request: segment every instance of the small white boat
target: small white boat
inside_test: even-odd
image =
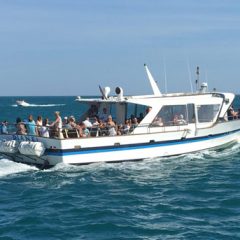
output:
[[[17,100],[16,103],[18,106],[27,107],[31,105],[23,100]]]
[[[208,149],[222,149],[227,147],[240,141],[240,117],[231,107],[235,97],[234,93],[226,93],[213,91],[209,93],[206,83],[202,83],[197,92],[185,93],[180,93],[162,94],[151,74],[147,66],[145,66],[153,94],[149,95],[133,96],[124,96],[122,88],[118,87],[115,90],[115,95],[111,97],[109,87],[99,88],[103,97],[96,99],[77,98],[76,100],[81,104],[86,104],[90,107],[82,116],[82,120],[87,118],[91,121],[91,116],[97,116],[104,119],[106,115],[111,115],[117,126],[114,132],[111,126],[110,131],[106,134],[106,129],[102,129],[97,127],[90,129],[91,133],[89,137],[79,137],[78,131],[63,129],[62,134],[59,134],[59,138],[50,135],[49,138],[37,136],[10,134],[0,134],[0,150],[1,154],[15,161],[19,162],[39,165],[45,167],[50,167],[59,163],[74,164],[79,165],[100,162],[110,162],[135,161],[149,158],[166,157],[196,152]],[[126,119],[129,119],[131,116],[138,117],[138,123],[129,128],[125,128],[118,134],[118,127],[123,126]]]

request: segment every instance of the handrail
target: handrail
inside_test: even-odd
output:
[[[167,124],[163,124],[162,126],[155,125],[154,123],[143,123],[145,124],[139,123],[134,129],[134,127],[124,132],[122,128],[121,136],[122,135],[132,135],[141,134],[141,130],[140,132],[136,131],[136,133],[134,133],[135,129],[143,128],[146,129],[146,133],[160,133],[176,131],[184,131],[182,127],[192,123],[187,122],[184,124],[174,124],[174,122],[170,120]],[[79,130],[76,128],[72,128],[70,129],[66,127],[68,125],[64,125],[62,129],[61,128],[59,132],[53,127],[49,126],[44,126],[46,129],[49,133],[49,138],[61,138],[65,139],[72,138],[78,138],[80,137]],[[102,137],[109,136],[108,128],[107,127],[103,128],[97,127],[90,127],[92,128],[87,128],[89,132],[89,137]],[[16,135],[17,133],[17,124],[15,124],[7,123],[7,133],[3,133],[2,130],[2,124],[4,123],[0,123],[0,134]],[[239,117],[228,117],[227,121],[232,121],[238,120],[240,119],[240,115],[237,116]],[[26,130],[26,134],[17,134],[20,135],[24,135],[44,137],[39,134],[33,135],[28,134]],[[36,129],[40,130],[43,126],[35,125]],[[62,136],[59,137],[58,133],[60,132]],[[117,125],[115,129],[117,133]],[[22,124],[27,124],[23,122],[22,122]],[[154,131],[155,128],[158,131]]]
[[[44,126],[34,125],[36,128],[36,134],[29,134],[26,127],[27,123],[21,122],[25,127],[26,134],[21,134],[17,133],[18,127],[17,129],[17,124],[15,124],[7,123],[6,128],[7,126],[7,132],[5,133],[2,132],[2,124],[0,122],[0,134],[16,135],[21,135],[38,136],[43,137],[45,136],[41,136],[41,128],[44,127],[46,132],[47,130],[49,134],[49,138],[57,138],[60,136],[57,136],[60,132],[62,136],[59,138],[79,138],[80,136],[79,129],[75,128],[68,128],[67,125],[63,125],[62,129],[58,131],[51,126]],[[162,126],[158,126],[153,123],[148,124],[148,123],[143,124],[139,123],[138,125],[134,127],[134,126],[131,127],[127,130],[121,129],[121,135],[135,135],[134,130],[137,128],[145,128],[147,131],[147,133],[152,133],[151,129],[158,128],[160,128],[159,132],[166,132],[166,127],[170,127],[173,126],[178,127],[177,131],[179,131],[181,126],[187,125],[187,123],[183,125],[174,125],[172,121],[171,124],[164,125]],[[87,128],[89,132],[89,136],[92,137],[105,136],[109,136],[109,128],[107,127],[101,128],[92,126],[94,127]],[[117,133],[117,125],[115,129]]]

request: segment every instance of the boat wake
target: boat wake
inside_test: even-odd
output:
[[[157,173],[159,176],[160,172],[164,175],[169,169],[173,169],[197,163],[200,168],[201,164],[213,162],[213,165],[215,161],[225,161],[232,158],[236,155],[240,153],[240,144],[235,144],[233,146],[220,151],[221,150],[207,150],[194,153],[185,154],[177,156],[169,157],[159,157],[150,159],[146,159],[142,161],[138,162],[130,161],[131,162],[109,163],[105,163],[103,162],[80,166],[66,164],[62,163],[58,164],[52,168],[44,171],[49,172],[59,172],[72,175],[73,174],[79,175],[90,174],[100,174],[106,171],[118,171],[122,172],[130,170],[134,171],[131,173],[136,172],[148,171],[149,176],[157,169]]]
[[[39,170],[36,167],[27,165],[26,164],[18,163],[12,161],[7,159],[0,159],[0,178],[5,177],[9,175],[20,173],[32,171]]]
[[[27,106],[23,106],[26,107],[53,107],[60,106],[64,106],[67,104],[30,104]],[[10,106],[14,107],[18,107],[18,105],[16,104],[14,104]]]
[[[90,175],[95,176],[101,175],[105,176],[106,171],[109,172],[120,172],[123,174],[130,171],[133,178],[134,174],[140,174],[142,172],[147,172],[148,177],[153,177],[156,173],[156,176],[160,177],[160,175],[165,176],[175,169],[180,168],[183,166],[189,166],[192,164],[197,164],[199,168],[206,163],[210,163],[214,164],[214,162],[219,161],[226,161],[231,158],[240,153],[240,144],[236,144],[231,147],[220,151],[210,150],[203,151],[195,153],[187,154],[171,157],[162,157],[151,159],[145,159],[144,161],[136,162],[108,163],[95,163],[87,165],[82,166],[70,165],[64,163],[60,163],[53,167],[49,169],[42,171],[48,174],[62,174],[66,177],[73,178],[77,177],[78,178],[84,179],[86,175]],[[39,170],[37,167],[30,166],[25,164],[17,163],[10,160],[5,159],[1,159],[0,155],[0,178],[3,177],[14,174],[34,171]]]

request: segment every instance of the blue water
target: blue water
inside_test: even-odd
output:
[[[208,151],[171,158],[146,160],[142,162],[111,164],[94,164],[86,166],[69,166],[61,164],[51,169],[42,171],[34,167],[12,162],[2,158],[0,162],[0,239],[17,239],[21,240],[30,239],[184,239],[240,239],[240,145],[236,145],[223,151]],[[35,116],[40,115],[53,118],[53,112],[57,110],[61,111],[63,115],[79,115],[83,109],[79,109],[79,104],[73,101],[75,97],[35,97],[23,98],[34,105],[25,109],[14,106],[16,98],[0,98],[0,119],[15,120],[16,115],[26,118],[30,112]],[[235,101],[234,106],[238,108],[240,103]]]

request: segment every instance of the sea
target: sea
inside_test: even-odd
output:
[[[240,239],[240,144],[221,151],[206,151],[168,158],[147,159],[141,162],[132,162],[109,164],[103,163],[84,166],[75,166],[60,164],[48,170],[40,170],[33,166],[13,162],[0,156],[0,240],[39,240],[44,239],[55,240],[95,239],[99,240],[116,239],[145,239],[149,240],[172,239]],[[73,115],[78,118],[85,109],[74,101],[75,97],[21,97],[0,97],[0,121],[15,122],[16,116],[25,119],[31,113],[35,118],[39,115],[54,119],[53,111],[60,111],[62,117]],[[15,101],[22,98],[31,105],[28,107],[17,107]],[[240,96],[233,102],[236,109],[240,108]]]

